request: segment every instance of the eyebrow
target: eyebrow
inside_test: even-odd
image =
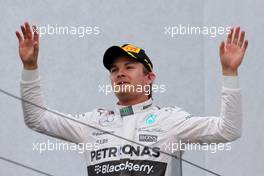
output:
[[[132,64],[136,64],[136,61],[129,61],[127,62],[123,65],[127,65],[125,66]],[[114,64],[109,68],[111,69],[115,67],[118,67]]]

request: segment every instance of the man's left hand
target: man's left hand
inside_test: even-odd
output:
[[[231,29],[230,32],[227,37],[226,43],[222,42],[221,41],[220,48],[220,56],[222,67],[223,75],[228,76],[237,76],[238,74],[238,68],[242,62],[244,55],[248,45],[248,40],[244,40],[245,38],[245,31],[241,31],[240,33],[240,27],[236,27]]]

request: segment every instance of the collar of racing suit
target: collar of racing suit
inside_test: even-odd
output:
[[[116,113],[122,117],[134,114],[142,111],[150,107],[152,107],[153,103],[153,102],[152,98],[149,99],[141,103],[129,106],[124,106],[116,104]]]

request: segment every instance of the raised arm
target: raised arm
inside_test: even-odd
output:
[[[248,43],[247,39],[244,41],[245,36],[245,32],[243,30],[240,34],[240,28],[238,27],[236,28],[231,30],[231,31],[227,37],[226,43],[222,42],[220,46],[220,56],[223,72],[223,85],[221,97],[221,112],[219,116],[196,117],[191,115],[184,111],[177,109],[172,112],[171,116],[176,122],[172,127],[171,134],[178,136],[182,140],[190,142],[199,142],[212,143],[227,142],[232,141],[237,139],[241,136],[242,126],[242,111],[241,94],[238,82],[238,67],[242,62]]]
[[[66,116],[79,121],[82,121],[87,118],[91,115],[91,113],[87,113],[83,115],[77,115],[75,116],[63,114],[62,113],[56,114],[51,112],[44,102],[40,86],[40,78],[38,74],[38,66],[37,62],[39,49],[39,37],[36,26],[31,29],[29,24],[27,22],[21,26],[22,34],[21,36],[20,32],[16,31],[16,35],[18,39],[19,43],[19,54],[23,65],[22,78],[20,86],[21,88],[21,96],[24,101],[22,101],[22,105],[25,123],[28,127],[38,132],[43,133],[47,135],[52,136],[63,139],[73,142],[78,143],[82,142],[83,136],[83,130],[85,126],[71,120],[67,119],[62,116]]]

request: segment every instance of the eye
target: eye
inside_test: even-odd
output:
[[[115,68],[111,69],[110,70],[111,74],[112,73],[117,71],[117,69]]]
[[[131,66],[127,66],[127,69],[133,69],[135,67]]]

